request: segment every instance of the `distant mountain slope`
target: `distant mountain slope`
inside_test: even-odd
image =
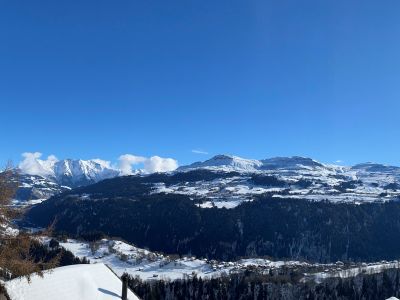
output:
[[[63,186],[44,177],[36,175],[19,174],[15,180],[17,180],[19,184],[19,187],[14,198],[15,199],[14,204],[17,205],[24,205],[36,203],[40,202],[49,198],[54,195],[70,190],[70,188],[66,186]]]
[[[262,162],[258,161],[259,160],[247,159],[241,158],[237,156],[225,155],[217,155],[210,159],[203,162],[196,162],[190,165],[181,167],[176,170],[183,171],[197,169],[202,168],[217,169],[221,171],[254,171],[258,169],[258,168],[262,166]]]
[[[306,170],[330,168],[331,169],[340,169],[340,166],[331,166],[329,167],[312,159],[298,156],[288,157],[278,157],[261,160],[247,159],[231,155],[217,155],[210,159],[203,162],[198,162],[178,168],[178,171],[183,171],[197,169],[201,168],[218,170],[223,171],[240,171],[245,172],[264,171],[279,170],[277,169],[295,170],[306,169]]]
[[[119,175],[120,171],[111,167],[101,160],[80,160],[67,159],[63,160],[45,161],[38,160],[34,161],[37,165],[34,170],[34,174],[27,171],[21,171],[28,175],[36,175],[38,174],[60,185],[63,185],[71,187],[75,187],[94,183],[104,179],[115,177]]]
[[[100,160],[78,160],[67,159],[58,161],[45,161],[37,160],[33,175],[18,169],[19,174],[16,179],[19,183],[19,188],[16,194],[14,203],[18,205],[25,205],[39,202],[47,199],[52,196],[75,187],[83,186],[95,183],[104,179],[116,177],[120,175],[120,171],[111,167]]]
[[[368,163],[349,167],[323,164],[312,159],[297,156],[291,157],[279,157],[261,160],[251,160],[229,155],[219,155],[207,160],[179,168],[176,172],[193,172],[201,170],[206,170],[220,174],[234,172],[238,175],[222,178],[205,179],[195,182],[183,181],[173,184],[168,184],[161,181],[155,185],[155,192],[161,192],[173,194],[185,194],[192,197],[209,199],[203,203],[203,207],[209,207],[214,205],[218,207],[233,207],[245,201],[251,201],[256,195],[269,194],[274,197],[297,198],[309,199],[314,201],[327,200],[335,202],[359,202],[386,201],[397,199],[400,195],[400,168],[396,167]]]

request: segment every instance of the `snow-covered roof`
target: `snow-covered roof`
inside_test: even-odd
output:
[[[78,300],[111,300],[120,299],[122,290],[122,282],[106,265],[100,264],[84,264],[61,267],[45,273],[43,278],[37,275],[32,276],[30,284],[26,278],[17,278],[6,283],[6,288],[12,300],[41,300],[46,299],[69,300],[73,299]],[[133,300],[140,299],[128,289],[128,299]]]

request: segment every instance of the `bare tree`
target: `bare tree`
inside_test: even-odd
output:
[[[11,226],[11,220],[20,212],[11,206],[11,202],[15,194],[18,187],[18,175],[13,166],[9,165],[0,173],[0,268],[3,277],[10,277],[27,276],[29,280],[30,274],[35,273],[42,275],[42,270],[56,266],[58,262],[56,259],[46,263],[33,255],[33,247],[37,241],[28,234],[15,230],[10,230]]]
[[[11,207],[11,202],[12,198],[15,194],[18,187],[18,173],[12,167],[11,162],[6,167],[0,174],[0,224],[4,230],[9,222],[10,218],[14,216],[15,211]]]

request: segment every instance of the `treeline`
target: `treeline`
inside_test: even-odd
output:
[[[33,258],[34,256],[37,262],[47,262],[52,260],[56,258],[57,259],[57,263],[56,267],[66,266],[70,265],[79,264],[88,264],[91,262],[85,257],[81,258],[74,256],[74,254],[68,250],[64,248],[59,246],[59,243],[55,240],[51,240],[48,246],[43,244],[39,242],[32,244],[31,251]]]
[[[160,280],[154,281],[145,281],[129,276],[129,286],[138,296],[145,300],[210,300],[258,300],[265,299],[272,300],[276,299],[295,300],[313,300],[322,299],[326,300],[333,299],[343,300],[348,299],[367,300],[386,299],[392,296],[400,296],[399,269],[390,269],[377,274],[369,275],[361,274],[355,277],[343,279],[339,278],[329,278],[320,283],[310,281],[302,282],[292,274],[264,275],[248,272],[210,279],[205,279],[194,277],[190,279],[182,279],[171,281]]]
[[[77,264],[87,264],[91,262],[86,258],[79,258],[73,255],[73,253],[58,245],[58,241],[52,240],[49,246],[43,244],[38,241],[32,241],[29,252],[31,258],[33,258],[35,263],[36,263],[40,266],[43,266],[42,271],[44,271],[47,263],[54,262],[54,264],[50,267],[58,267]],[[14,278],[14,276],[8,272],[2,272],[0,269],[0,278],[9,280]]]

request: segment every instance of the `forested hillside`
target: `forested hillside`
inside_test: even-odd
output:
[[[46,226],[56,220],[56,229],[79,236],[97,234],[120,237],[139,246],[166,253],[191,254],[201,257],[226,260],[241,257],[269,256],[279,259],[304,259],[317,262],[333,262],[337,260],[372,261],[397,258],[400,251],[400,202],[392,201],[387,203],[345,204],[336,204],[328,202],[314,202],[297,199],[279,199],[266,196],[261,196],[254,201],[245,203],[233,209],[199,208],[196,203],[184,195],[156,194],[142,195],[138,192],[142,187],[138,185],[121,190],[119,195],[113,195],[113,190],[109,189],[106,193],[92,193],[90,197],[82,193],[68,193],[52,198],[38,206],[33,207],[28,214],[29,220],[40,226]],[[87,187],[93,190],[96,186]]]

